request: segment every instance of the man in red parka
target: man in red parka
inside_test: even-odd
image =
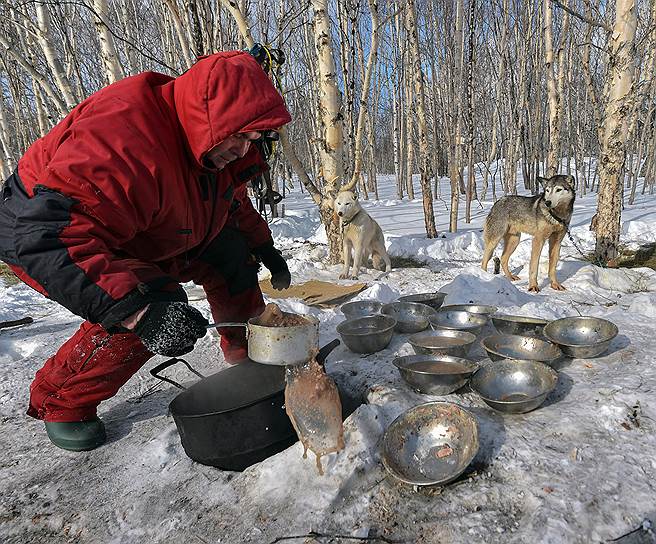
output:
[[[49,438],[59,447],[76,451],[92,449],[105,442],[105,429],[95,412],[100,402],[111,397],[154,354],[174,356],[189,352],[206,331],[207,320],[189,304],[180,283],[192,281],[204,287],[215,322],[242,321],[261,313],[265,306],[257,279],[259,260],[271,271],[274,288],[288,288],[291,276],[283,257],[274,247],[269,229],[246,195],[246,183],[268,168],[258,149],[251,142],[291,121],[283,99],[256,60],[249,53],[235,51],[206,56],[177,79],[149,71],[117,82],[88,97],[44,137],[34,143],[20,160],[16,171],[5,182],[0,203],[0,256],[24,282],[86,320],[78,330],[38,372],[31,386],[28,415],[44,420]],[[246,340],[241,328],[219,330],[225,360],[235,364],[247,358]]]

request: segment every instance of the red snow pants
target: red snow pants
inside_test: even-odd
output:
[[[30,405],[27,413],[35,418],[58,422],[89,420],[95,417],[97,406],[103,401],[111,397],[153,356],[134,333],[109,333],[100,325],[85,321],[79,329],[37,373],[30,389]],[[258,264],[252,257],[242,237],[226,228],[217,239],[219,243],[212,243],[207,251],[196,260],[176,271],[172,268],[165,271],[183,282],[191,281],[203,287],[215,322],[242,322],[261,313],[265,306],[257,278]],[[227,362],[234,364],[248,357],[245,330],[239,327],[220,329],[221,347]],[[40,287],[17,268],[20,278],[34,288]]]

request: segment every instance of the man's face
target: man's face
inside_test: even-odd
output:
[[[229,163],[244,156],[247,152],[251,144],[251,141],[259,139],[262,133],[256,132],[247,132],[245,133],[240,133],[230,136],[206,153],[204,160],[210,165],[217,170],[221,170]]]

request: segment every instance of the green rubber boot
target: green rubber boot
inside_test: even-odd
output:
[[[45,422],[45,427],[49,438],[53,444],[63,449],[71,451],[86,451],[94,449],[105,443],[106,439],[106,434],[104,425],[98,417],[91,420],[75,422]]]

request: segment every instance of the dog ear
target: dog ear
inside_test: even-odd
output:
[[[577,181],[574,175],[566,175],[566,180],[572,192],[576,192],[577,185]]]
[[[537,181],[542,188],[544,189],[546,184],[549,180],[550,179],[546,178],[538,176],[537,179]]]

